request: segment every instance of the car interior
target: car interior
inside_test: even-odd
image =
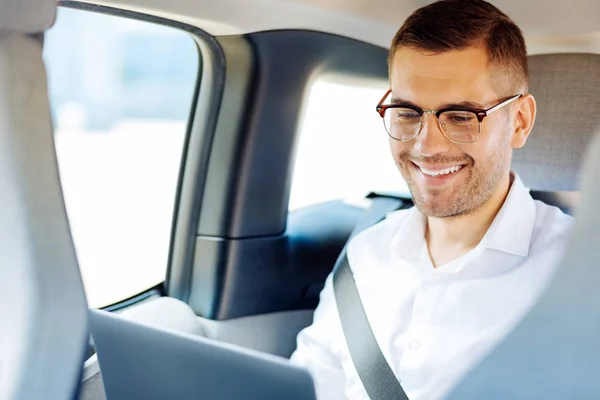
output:
[[[87,308],[102,308],[143,324],[204,337],[289,359],[299,331],[310,324],[324,284],[354,228],[377,196],[393,196],[410,203],[410,195],[398,176],[379,174],[379,155],[368,155],[369,145],[352,145],[357,136],[386,142],[384,128],[351,132],[357,112],[351,103],[366,104],[363,117],[381,125],[375,110],[377,99],[387,90],[387,54],[393,34],[412,11],[432,1],[240,0],[178,0],[105,0],[101,1],[9,0],[0,4],[0,140],[1,256],[4,264],[0,271],[0,399],[105,399],[101,370],[89,332]],[[534,197],[577,217],[567,254],[542,298],[511,334],[458,386],[450,398],[465,399],[599,398],[600,388],[592,377],[599,365],[600,301],[596,287],[596,267],[600,157],[600,116],[600,1],[573,0],[566,9],[564,2],[491,0],[523,29],[529,50],[530,88],[539,108],[535,126],[527,145],[514,153],[513,166]],[[140,272],[152,261],[155,244],[145,239],[144,232],[160,225],[166,259],[158,259],[160,280],[103,303],[93,301],[94,274],[86,272],[83,255],[86,249],[77,232],[100,230],[77,222],[75,194],[83,196],[81,187],[69,186],[71,170],[66,170],[65,140],[81,140],[77,133],[58,134],[59,120],[80,121],[81,110],[67,103],[59,110],[60,98],[52,77],[63,72],[68,89],[88,94],[103,88],[100,79],[81,84],[68,55],[75,35],[91,58],[85,68],[98,68],[110,62],[110,53],[129,58],[132,80],[147,66],[175,63],[167,51],[145,62],[134,39],[125,47],[114,48],[73,32],[55,40],[49,37],[61,27],[63,15],[94,15],[166,28],[190,39],[197,57],[188,65],[193,82],[166,81],[150,86],[146,95],[132,83],[107,103],[91,103],[86,107],[106,119],[116,118],[111,105],[121,98],[139,120],[142,113],[136,102],[162,106],[168,97],[188,90],[189,102],[177,103],[172,115],[182,115],[180,156],[172,166],[172,190],[157,188],[156,196],[165,195],[168,203],[165,225],[156,224],[151,211],[134,212],[155,196],[132,197],[128,194],[157,184],[168,146],[147,147],[154,136],[168,125],[138,125],[135,144],[103,160],[101,171],[127,176],[118,192],[102,198],[102,203],[132,206],[118,217],[131,220],[131,232],[111,222],[106,234],[91,241],[101,255],[109,253],[111,237],[130,252],[113,254],[122,263],[106,285],[118,289],[124,281],[138,278],[125,267],[135,264]],[[302,135],[313,126],[304,118],[312,112],[308,103],[322,82],[374,91],[374,96],[341,97],[343,101],[320,101],[319,110],[328,120],[307,142]],[[341,182],[366,182],[365,194],[351,200],[334,196],[292,208],[293,196],[332,191]],[[73,147],[81,162],[102,150],[102,133],[86,133],[94,142],[87,148]],[[91,187],[111,184],[110,179],[88,174],[82,178]],[[136,175],[125,175],[127,165],[139,166]],[[113,221],[98,208],[95,220]],[[109,25],[92,25],[102,37]],[[336,136],[319,136],[327,130],[336,130]],[[158,108],[148,108],[147,115],[156,115]],[[146,150],[149,164],[141,165]],[[163,45],[150,41],[149,49]],[[301,168],[313,168],[301,177]]]

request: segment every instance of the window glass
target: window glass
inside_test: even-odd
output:
[[[199,52],[194,40],[186,33],[167,27],[118,17],[69,9],[60,9],[55,25],[46,35],[44,57],[47,65],[51,107],[55,128],[55,139],[59,168],[68,216],[90,307],[102,307],[135,295],[164,281],[168,259],[171,229],[178,177],[187,124],[199,69]]]
[[[289,208],[293,210],[309,205],[335,199],[360,199],[372,191],[406,193],[408,189],[390,154],[388,139],[382,120],[374,109],[387,89],[387,81],[367,81],[337,77],[329,77],[315,81],[308,94],[303,118],[301,122],[299,143],[296,158]]]

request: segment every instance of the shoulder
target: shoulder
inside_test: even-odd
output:
[[[392,241],[398,232],[406,222],[413,211],[413,208],[388,213],[384,220],[364,230],[350,240],[348,247],[348,257],[352,268],[355,272],[356,265],[361,263],[364,260],[374,261],[386,255],[390,250]]]
[[[395,234],[402,225],[414,209],[410,208],[392,212],[387,214],[385,219],[361,232],[351,240],[349,246],[352,247],[361,247],[375,241],[380,243],[387,239],[391,240]]]
[[[547,204],[537,200],[533,200],[536,207],[536,212],[535,229],[539,229],[556,234],[569,234],[575,219],[558,208]]]
[[[548,205],[535,199],[534,203],[536,207],[536,217],[533,231],[532,246],[539,249],[548,248],[548,246],[557,246],[552,250],[561,250],[567,242],[571,232],[575,219],[571,216],[565,213],[557,207]]]

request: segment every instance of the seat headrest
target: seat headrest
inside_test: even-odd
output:
[[[514,151],[512,167],[520,176],[526,185],[534,190],[547,191],[578,191],[579,173],[581,160],[592,137],[600,131],[600,54],[549,54],[529,56],[530,84],[530,93],[535,97],[538,107],[538,112],[533,130],[524,147]]]
[[[43,31],[54,22],[56,0],[3,0],[0,4],[0,205],[0,322],[0,399],[22,400],[27,399],[75,399],[77,395],[85,354],[88,343],[86,298],[65,208],[57,163],[42,47],[39,40]]]
[[[28,34],[39,33],[44,31],[52,26],[54,22],[56,14],[56,0],[3,0],[0,4],[0,31],[5,31],[23,33]]]

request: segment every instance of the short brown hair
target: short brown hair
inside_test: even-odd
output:
[[[397,48],[404,47],[435,52],[443,52],[481,46],[487,50],[489,63],[496,67],[494,78],[500,78],[502,82],[507,82],[510,90],[526,91],[528,86],[528,72],[526,44],[521,30],[508,16],[491,4],[483,0],[440,0],[417,10],[408,17],[393,39],[389,54],[389,65],[391,66]],[[505,93],[510,96],[515,93]]]

